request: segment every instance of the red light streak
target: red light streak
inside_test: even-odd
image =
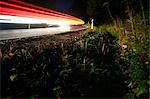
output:
[[[84,24],[84,22],[82,20],[69,15],[58,12],[44,8],[36,6],[31,4],[26,3],[16,0],[10,0],[13,1],[18,2],[27,6],[29,6],[29,5],[33,7],[30,8],[14,4],[8,3],[9,2],[4,2],[0,1],[0,15],[4,15],[15,16],[27,18],[40,19],[50,21],[55,21],[60,23],[62,22],[72,24]],[[41,10],[34,9],[37,8],[38,7],[38,9],[43,9]]]
[[[73,19],[69,17],[64,17],[64,16],[52,13],[44,12],[46,11],[41,11],[33,9],[20,6],[8,3],[0,1],[0,5],[3,6],[7,6],[8,7],[9,5],[9,8],[23,10],[21,11],[26,11],[36,13],[47,15],[58,17],[64,18]]]
[[[0,13],[2,14],[14,16],[26,17],[31,18],[45,19],[49,19],[50,18],[54,20],[55,19],[56,19],[56,17],[52,16],[45,15],[36,13],[32,13],[30,12],[17,10],[9,8],[1,7],[0,10],[1,12]],[[57,18],[57,19],[57,20],[61,20],[61,18]],[[64,20],[65,20],[65,19],[64,18]]]
[[[49,13],[53,13],[61,15],[68,17],[69,17],[76,20],[81,20],[77,18],[70,15],[69,15],[59,12],[45,8],[35,5],[23,2],[19,0],[9,0],[18,4],[19,4],[29,7],[41,10],[51,12]]]

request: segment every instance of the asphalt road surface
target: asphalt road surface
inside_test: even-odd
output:
[[[14,29],[4,30],[0,30],[0,40],[5,40],[10,39],[21,38],[30,37],[37,36],[46,35],[50,35],[64,33],[69,32],[82,30],[87,28],[87,27],[82,25],[80,26],[64,26],[56,27],[42,28],[26,29]]]

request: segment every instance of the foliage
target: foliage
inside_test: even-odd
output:
[[[83,97],[122,97],[127,92],[127,88],[124,82],[124,79],[115,60],[118,54],[119,48],[116,42],[116,38],[108,32],[109,33],[99,33],[91,32],[91,33],[84,35],[84,37],[78,41],[62,43],[58,46],[54,48],[42,49],[37,51],[33,48],[29,50],[27,46],[19,45],[19,48],[11,48],[16,51],[13,56],[4,57],[8,54],[3,54],[5,51],[12,52],[8,46],[8,50],[4,49],[7,47],[3,46],[1,50],[3,55],[2,60],[2,89],[3,89],[2,93],[2,97],[11,97],[20,98],[24,97],[37,98],[52,98],[54,97],[61,98]]]
[[[148,30],[149,23],[148,22],[147,16],[145,16],[143,7],[142,2],[139,2],[141,6],[142,12],[138,14],[134,15],[133,15],[135,11],[130,9],[132,7],[127,5],[127,14],[128,18],[123,21],[119,18],[116,18],[112,24],[106,24],[102,26],[98,27],[97,31],[108,31],[110,32],[117,37],[118,41],[117,42],[120,46],[120,54],[117,60],[123,73],[126,78],[130,91],[127,93],[126,97],[148,97],[149,87],[149,64],[149,46],[150,42]]]

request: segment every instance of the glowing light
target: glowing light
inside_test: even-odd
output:
[[[84,24],[84,20],[83,22],[82,20],[72,16],[65,14],[57,12],[52,10],[52,11],[45,8],[39,7],[39,9],[41,10],[34,9],[38,7],[38,6],[32,5],[32,4],[24,3],[20,1],[14,0],[10,0],[13,1],[20,2],[18,3],[24,5],[28,6],[31,5],[33,6],[30,8],[29,8],[22,6],[24,7],[15,4],[11,4],[7,2],[4,2],[0,1],[0,22],[3,23],[16,23],[25,24],[23,23],[31,24],[44,23],[52,25],[73,25]]]
[[[22,6],[14,5],[14,4],[6,3],[6,2],[2,2],[2,1],[0,1],[0,5],[5,5],[5,6],[9,6],[9,10],[7,10],[8,11],[12,10],[12,9],[18,10],[19,9],[19,10],[22,10],[22,13],[24,11],[25,12],[26,11],[26,12],[32,12],[32,13],[36,13],[36,14],[43,14],[43,15],[55,16],[55,17],[58,17],[58,18],[61,17],[61,18],[75,19],[71,17],[66,17],[58,14],[55,14],[55,13],[50,13],[45,11],[41,11],[41,10],[36,10],[37,9],[27,8],[27,7],[22,7]],[[1,12],[3,10],[3,8],[6,8],[6,7],[3,7],[1,8]],[[77,20],[76,18],[75,20]],[[8,9],[8,8],[7,8]],[[6,10],[5,11],[6,11]],[[10,12],[11,13],[11,12]]]
[[[69,17],[73,19],[79,20],[81,20],[77,18],[70,15],[65,14],[61,12],[59,12],[45,8],[35,5],[23,2],[19,0],[9,0],[18,4],[20,4],[24,6],[30,7],[31,8],[38,9],[42,11],[46,11],[52,13],[54,13],[58,15],[63,15],[65,17]]]
[[[59,28],[60,32],[62,30],[67,31],[71,29],[72,28],[68,25],[60,25]]]
[[[0,15],[0,23],[13,23],[28,24],[40,24],[44,23],[52,25],[56,25],[54,24],[59,25],[61,26],[62,25],[69,25],[69,23],[67,22],[60,22],[53,20],[45,20],[30,18],[22,17],[14,16]]]

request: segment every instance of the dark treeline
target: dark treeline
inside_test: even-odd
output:
[[[113,17],[114,18],[118,17],[122,19],[123,19],[127,18],[127,14],[128,6],[129,8],[132,12],[135,15],[140,12],[142,12],[141,9],[142,11],[141,5],[141,3],[144,8],[145,12],[146,14],[146,10],[148,13],[148,7],[149,5],[148,0],[88,0],[87,3],[87,13],[90,18],[92,18],[96,19],[96,23],[99,24],[97,23],[102,23],[111,21]]]

